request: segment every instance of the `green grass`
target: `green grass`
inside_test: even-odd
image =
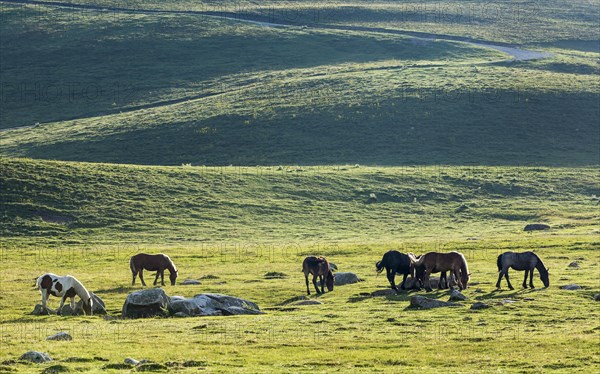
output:
[[[0,360],[14,359],[30,348],[48,352],[60,364],[73,370],[98,372],[108,365],[121,364],[126,357],[152,360],[161,364],[176,365],[177,372],[196,372],[197,368],[184,368],[184,363],[194,359],[209,372],[298,372],[361,371],[412,372],[444,369],[459,372],[527,372],[571,371],[596,372],[600,364],[597,348],[600,328],[597,304],[592,298],[599,288],[597,275],[599,263],[597,235],[571,235],[554,232],[550,234],[511,233],[501,239],[404,241],[399,247],[385,241],[375,244],[350,244],[316,248],[309,243],[300,243],[293,252],[276,247],[264,252],[239,250],[227,256],[216,247],[209,250],[196,244],[169,246],[146,245],[142,246],[117,245],[81,251],[79,246],[51,248],[41,245],[36,248],[3,251],[3,263],[8,265],[2,275],[2,346]],[[190,296],[204,292],[215,292],[238,296],[257,302],[267,314],[256,316],[212,317],[179,319],[105,320],[101,317],[36,317],[27,315],[39,299],[39,293],[30,287],[33,278],[46,271],[75,274],[88,287],[103,298],[111,315],[118,317],[126,294],[141,287],[131,287],[127,258],[140,250],[169,253],[179,267],[181,280],[216,275],[218,279],[203,279],[200,286],[166,286],[167,294]],[[369,297],[370,292],[389,287],[384,276],[375,276],[374,265],[383,252],[393,247],[421,252],[432,250],[461,250],[468,258],[473,284],[464,292],[470,299],[460,308],[413,310],[408,308],[411,293],[385,297]],[[354,271],[366,280],[358,284],[336,287],[334,291],[318,298],[324,304],[315,306],[281,306],[282,301],[305,294],[304,279],[299,269],[303,256],[314,253],[323,254],[336,263],[341,271]],[[508,291],[504,282],[502,291],[495,291],[496,272],[495,257],[505,250],[535,250],[550,268],[551,286],[546,289]],[[49,342],[44,338],[58,331],[69,331],[74,338],[73,342]],[[49,365],[8,364],[23,373]],[[482,311],[468,310],[475,301],[483,301],[494,306]],[[576,291],[559,290],[559,285],[579,283],[584,289]],[[265,279],[264,274],[273,271],[286,273],[288,278]],[[448,291],[434,292],[426,296],[447,300]],[[522,273],[511,273],[514,286],[520,287]],[[581,269],[571,269],[566,266],[577,258]],[[50,306],[55,307],[59,300],[52,298]],[[537,274],[534,284],[542,286]]]

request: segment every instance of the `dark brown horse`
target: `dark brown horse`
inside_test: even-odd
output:
[[[146,286],[143,277],[143,270],[156,271],[156,275],[154,285],[156,285],[160,274],[161,279],[161,285],[164,286],[164,270],[168,269],[170,273],[170,279],[171,285],[175,285],[178,274],[178,271],[175,265],[169,257],[169,256],[162,254],[151,255],[149,254],[141,253],[131,257],[130,262],[130,267],[132,274],[132,285],[134,285],[136,277],[138,273],[143,286]]]
[[[445,272],[449,271],[451,275],[453,274],[460,290],[466,289],[470,276],[468,269],[466,260],[463,255],[457,252],[444,253],[430,252],[423,255],[418,258],[411,254],[409,256],[415,269],[415,275],[418,280],[424,284],[425,288],[428,292],[432,290],[429,283],[429,278],[432,273],[441,272],[445,279]],[[441,278],[437,288],[441,288]]]
[[[309,256],[304,259],[302,267],[302,270],[305,276],[307,290],[307,294],[310,295],[308,276],[311,273],[313,276],[312,282],[316,290],[317,294],[324,293],[324,284],[326,284],[328,291],[331,292],[334,287],[334,277],[328,262],[324,257]],[[321,286],[321,290],[319,290],[316,280],[319,276]]]

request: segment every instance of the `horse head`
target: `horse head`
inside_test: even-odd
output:
[[[549,287],[550,284],[549,279],[549,268],[544,269],[547,271],[543,272],[540,272],[540,277],[545,287]]]
[[[383,271],[384,267],[384,264],[383,266],[382,261],[378,261],[376,264],[376,269],[377,273],[381,273]]]
[[[83,301],[83,303],[82,307],[85,314],[91,316],[93,313],[92,309],[93,303],[93,301],[91,297],[87,300]]]
[[[170,272],[170,276],[169,276],[171,284],[173,287],[176,283],[176,280],[178,276],[178,270],[174,270],[176,271]]]
[[[334,276],[331,270],[329,270],[326,276],[326,286],[329,292],[333,291],[334,287]]]

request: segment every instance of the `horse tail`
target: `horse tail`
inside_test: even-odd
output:
[[[41,289],[41,285],[42,279],[46,274],[43,274],[43,275],[37,278],[35,283],[34,287],[38,289]]]
[[[502,265],[502,258],[503,254],[500,254],[497,258],[497,264],[498,272],[500,272],[501,271],[503,266]]]
[[[130,259],[129,263],[131,271],[133,272],[131,273],[136,273],[136,268],[134,258],[134,257],[133,255]]]
[[[381,273],[383,270],[387,262],[386,260],[388,256],[388,253],[385,253],[383,256],[382,260],[377,262],[376,265],[376,269],[377,273]]]

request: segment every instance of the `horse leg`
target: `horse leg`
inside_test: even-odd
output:
[[[319,289],[316,281],[317,277],[317,276],[313,274],[313,277],[312,282],[316,290],[317,294],[320,294],[320,290]]]
[[[155,275],[155,279],[153,283],[154,286],[156,286],[158,281],[158,278],[160,274],[160,272],[158,269]]]
[[[164,279],[164,269],[160,271],[161,279],[161,285],[164,286],[165,286]]]
[[[426,291],[429,292],[433,291],[430,284],[430,270],[426,269],[425,269],[423,277],[423,281]]]
[[[465,289],[466,287],[462,282],[461,274],[460,273],[460,269],[454,269],[453,273],[454,279],[456,283],[461,291]]]
[[[322,275],[319,276],[320,280],[321,288],[321,293],[325,293],[324,288],[324,276]]]
[[[522,286],[526,289],[527,287],[527,280],[529,273],[529,271],[531,270],[527,269],[526,268],[524,278]]]
[[[530,272],[530,280],[529,285],[531,289],[535,288],[533,284],[533,277],[534,269],[531,269]]]
[[[137,275],[137,270],[136,272],[132,272],[132,286],[136,285],[135,284],[135,280]]]
[[[393,290],[397,291],[397,288],[395,284],[395,271],[391,270],[393,269],[388,269],[387,272],[387,278]]]
[[[408,276],[408,273],[405,273],[403,277],[403,278],[400,288],[403,290],[407,289],[405,287],[405,283]]]
[[[508,286],[510,290],[514,290],[514,288],[510,282],[508,273],[508,270],[504,273]]]
[[[308,274],[306,272],[305,275],[305,279],[307,291],[307,294],[310,295],[309,282],[308,278]]]
[[[67,297],[66,294],[62,296],[59,308],[58,307],[57,313],[58,315],[62,315],[62,309],[64,305],[65,301]]]
[[[143,286],[146,286],[146,284],[143,278],[143,269],[140,269],[139,272],[139,277],[141,281]]]
[[[496,288],[500,289],[501,287],[501,280],[504,275],[505,274],[501,271],[500,270],[499,275],[496,285]]]
[[[441,271],[440,277],[438,283],[438,290],[445,288],[445,286],[447,283],[446,277],[446,273],[444,270],[442,273]],[[443,282],[445,283],[442,283]]]

